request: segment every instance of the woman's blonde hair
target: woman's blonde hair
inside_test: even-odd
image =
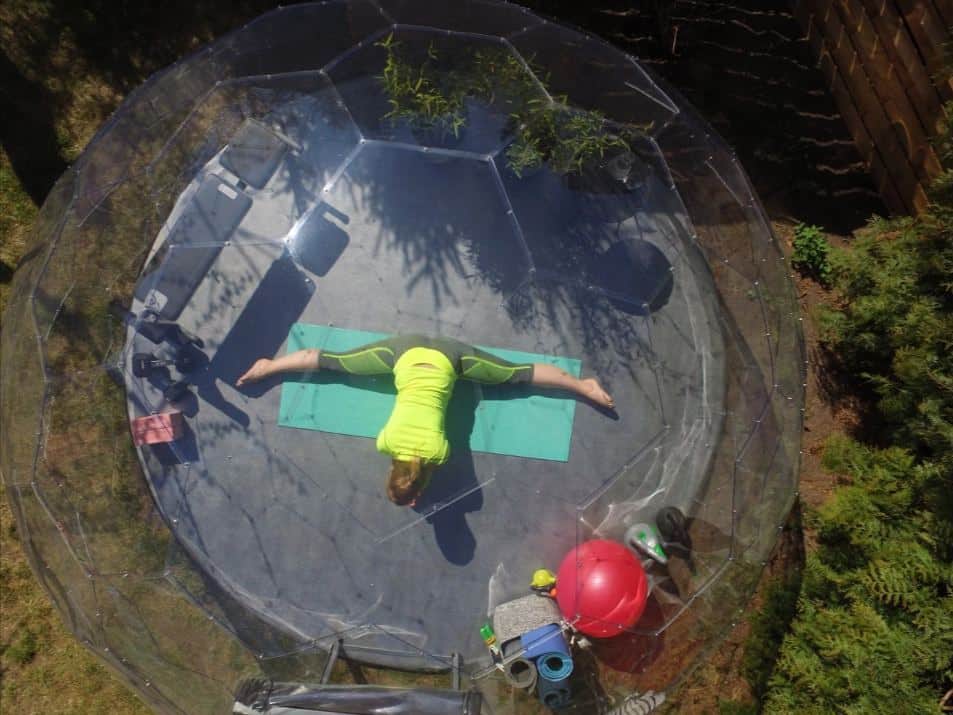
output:
[[[410,460],[403,460],[393,459],[387,485],[387,495],[392,502],[402,506],[412,503],[426,487],[433,470],[433,465],[426,464],[418,457],[414,457]]]

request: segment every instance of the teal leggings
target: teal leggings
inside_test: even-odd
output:
[[[342,353],[335,353],[321,350],[319,360],[319,368],[364,375],[390,373],[403,352],[415,347],[423,347],[437,350],[447,357],[459,377],[469,380],[489,384],[518,383],[531,382],[533,374],[533,365],[529,363],[519,364],[510,362],[457,340],[442,337],[432,338],[421,335],[402,335],[370,343]]]

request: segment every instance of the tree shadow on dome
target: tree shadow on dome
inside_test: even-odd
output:
[[[520,330],[543,327],[552,332],[572,331],[592,356],[612,349],[621,356],[647,348],[638,328],[641,319],[666,306],[673,292],[674,279],[669,260],[660,248],[645,239],[635,218],[608,224],[604,213],[587,210],[584,201],[558,177],[542,182],[552,190],[537,192],[541,171],[522,182],[521,199],[510,194],[523,236],[513,222],[513,214],[495,181],[493,168],[480,161],[391,148],[363,150],[347,172],[358,199],[352,199],[378,228],[376,251],[395,251],[401,256],[407,294],[422,285],[429,287],[434,315],[441,315],[447,303],[462,304],[488,289],[503,303],[510,322]],[[572,315],[571,324],[559,317]],[[527,301],[527,290],[535,295]]]
[[[613,307],[625,313],[645,316],[658,311],[668,303],[674,287],[671,264],[663,252],[653,244],[640,238],[628,238],[613,243],[607,248],[594,250],[590,260],[594,272],[599,278],[599,287],[605,290]]]
[[[509,221],[486,163],[473,159],[464,159],[410,150],[401,150],[385,146],[363,150],[347,170],[354,191],[360,194],[359,208],[378,227],[374,252],[394,251],[400,255],[407,294],[421,287],[429,288],[434,310],[439,311],[448,303],[465,303],[472,296],[459,294],[461,281],[481,283],[494,292],[504,294],[515,287],[528,271],[525,255],[511,232]],[[485,259],[474,265],[475,246],[480,246]]]
[[[531,288],[524,287],[506,300],[506,310],[513,323],[523,330],[545,330],[557,334],[571,333],[575,343],[581,341],[595,368],[600,372],[609,367],[609,352],[624,355],[649,352],[642,320],[667,306],[673,293],[675,276],[667,253],[653,241],[677,241],[684,237],[667,235],[660,230],[645,231],[654,227],[652,205],[647,203],[651,194],[640,183],[630,188],[617,183],[611,187],[582,184],[582,175],[571,181],[546,170],[518,179],[506,168],[501,174],[525,241],[534,260],[535,274]],[[663,246],[670,252],[680,250],[680,246]]]
[[[62,155],[56,131],[54,111],[50,111],[55,104],[54,97],[43,83],[30,81],[4,51],[0,51],[0,77],[5,88],[5,107],[0,125],[0,142],[17,177],[35,205],[40,206],[58,177],[67,169],[68,165]]]
[[[246,125],[253,119],[268,128],[278,140],[290,148],[270,175],[264,190],[267,194],[291,196],[295,215],[303,216],[323,198],[322,190],[358,144],[360,134],[346,110],[336,104],[336,95],[329,88],[327,80],[315,75],[250,80],[239,101],[252,105],[245,112],[251,118],[246,120]],[[229,138],[229,145],[241,142],[240,132]]]

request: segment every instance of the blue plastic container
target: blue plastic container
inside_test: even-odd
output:
[[[525,658],[534,659],[545,653],[558,652],[570,657],[569,645],[558,624],[550,624],[525,633],[520,638]]]

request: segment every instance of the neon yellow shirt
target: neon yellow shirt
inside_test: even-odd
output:
[[[444,431],[446,410],[457,378],[456,372],[449,360],[443,353],[430,348],[416,347],[408,350],[400,357],[393,369],[397,394],[393,410],[386,424],[378,436],[376,444],[378,450],[399,460],[409,461],[415,456],[430,464],[443,464],[449,459],[450,447]]]

